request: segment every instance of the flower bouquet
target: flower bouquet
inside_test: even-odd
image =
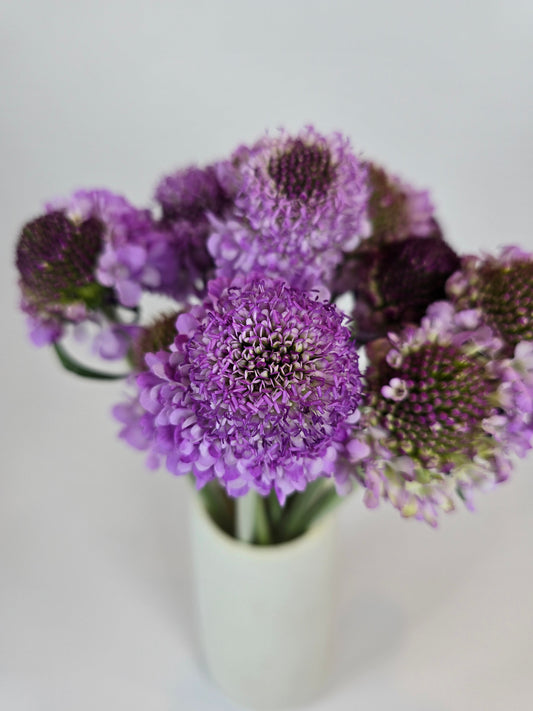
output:
[[[225,535],[272,550],[302,537],[355,487],[362,487],[368,508],[387,501],[403,515],[436,526],[440,513],[454,511],[460,502],[472,510],[476,491],[490,489],[509,478],[513,455],[523,456],[531,446],[533,431],[533,256],[512,245],[494,255],[460,255],[446,241],[428,192],[416,189],[355,152],[343,134],[323,135],[309,126],[294,136],[282,130],[240,147],[227,158],[206,167],[189,167],[165,176],[156,187],[152,207],[140,209],[108,190],[81,190],[46,204],[44,213],[23,226],[16,251],[22,307],[35,345],[51,345],[65,368],[83,377],[126,380],[127,395],[114,409],[122,440],[146,453],[147,466],[191,477],[212,524]],[[102,361],[120,360],[126,364],[120,374],[90,367],[71,355],[68,342],[82,338]],[[141,310],[148,293],[159,295],[162,306],[157,317],[147,321]]]

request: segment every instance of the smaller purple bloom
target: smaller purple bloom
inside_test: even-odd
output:
[[[161,284],[161,275],[154,265],[148,264],[148,251],[146,247],[134,244],[129,244],[118,247],[107,244],[100,259],[97,274],[99,281],[106,286],[115,288],[118,300],[123,306],[131,308],[137,306],[142,296],[143,288],[156,290]]]
[[[481,257],[469,256],[463,257],[457,272],[448,281],[446,287],[447,294],[458,309],[474,309],[487,325],[502,339],[506,356],[511,356],[518,345],[523,341],[533,341],[533,255],[515,246],[508,246],[502,250],[499,256],[487,256]]]
[[[382,498],[389,500],[405,517],[415,517],[436,526],[439,512],[453,510],[459,497],[471,508],[475,489],[486,490],[507,479],[511,469],[510,456],[513,452],[521,456],[530,448],[533,435],[532,418],[533,350],[522,346],[513,359],[501,360],[499,356],[501,343],[474,312],[455,312],[451,304],[443,302],[432,306],[419,328],[409,327],[400,334],[390,334],[386,347],[377,345],[369,350],[370,363],[366,378],[366,398],[359,427],[346,446],[346,458],[352,462],[352,476],[366,487],[365,503],[373,509]],[[341,468],[339,485],[344,492],[348,483],[345,469]]]
[[[161,205],[164,221],[179,220],[183,219],[193,223],[202,222],[206,223],[207,214],[221,216],[225,211],[230,201],[227,193],[219,181],[217,168],[214,164],[203,169],[194,166],[184,169],[163,177],[157,186],[155,193],[155,201]]]
[[[201,169],[193,166],[166,176],[159,182],[155,192],[155,200],[161,206],[162,215],[157,227],[166,237],[166,249],[164,255],[168,276],[164,280],[166,285],[172,278],[172,285],[166,291],[178,299],[182,298],[194,293],[201,294],[205,292],[205,285],[214,272],[214,262],[207,248],[207,242],[211,229],[210,219],[222,218],[231,204],[231,198],[218,179],[218,164]]]
[[[88,312],[110,302],[112,298],[110,292],[96,282],[95,275],[96,264],[103,245],[103,227],[97,219],[89,218],[76,224],[59,212],[53,212],[32,220],[23,227],[16,247],[16,264],[19,274],[19,284],[22,296],[21,307],[28,314],[31,339],[37,346],[55,342],[61,337],[65,323],[77,324],[88,318]]]
[[[336,292],[350,291],[355,297],[355,306],[353,312],[353,329],[358,341],[362,344],[386,335],[389,331],[399,331],[408,323],[419,324],[429,304],[446,298],[445,287],[446,281],[456,270],[460,263],[459,257],[438,233],[425,237],[411,236],[395,242],[378,244],[371,240],[365,241],[344,264],[336,282]]]
[[[435,232],[434,209],[428,190],[418,190],[399,178],[389,174],[381,167],[370,162],[367,163],[370,192],[368,212],[372,227],[371,238],[381,243],[401,240],[409,236],[424,237]]]
[[[208,245],[217,267],[217,274],[229,278],[240,273],[257,272],[273,278],[282,278],[296,288],[309,289],[318,285],[327,286],[344,251],[352,250],[368,232],[367,213],[368,191],[365,166],[354,154],[347,139],[337,132],[325,137],[311,127],[293,136],[282,130],[274,137],[266,136],[250,148],[240,147],[229,162],[233,169],[225,168],[225,179],[236,191],[233,211],[223,219],[212,220],[212,232]]]

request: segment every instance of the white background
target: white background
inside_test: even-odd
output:
[[[37,214],[45,200],[80,187],[106,186],[141,204],[147,202],[161,173],[225,156],[237,145],[281,124],[294,130],[311,121],[322,131],[339,129],[351,136],[355,147],[421,187],[430,186],[449,240],[462,253],[514,242],[533,249],[531,214],[533,178],[533,7],[530,1],[384,1],[182,1],[0,1],[0,178],[2,346],[0,517],[0,709],[7,711],[235,709],[208,681],[198,658],[193,626],[184,481],[144,470],[142,456],[118,442],[109,407],[120,398],[121,385],[84,382],[60,371],[50,352],[29,346],[18,304],[12,249],[21,224]],[[326,696],[311,708],[317,710],[499,711],[531,708],[533,636],[533,483],[530,460],[519,465],[511,482],[478,500],[478,512],[451,514],[438,531],[401,520],[394,511],[367,512],[355,496],[342,513],[339,628],[336,670]]]

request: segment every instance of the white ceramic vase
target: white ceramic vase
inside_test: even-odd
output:
[[[270,546],[256,546],[243,543],[228,536],[215,525],[196,495],[191,504],[191,525],[197,623],[201,646],[207,668],[212,678],[229,697],[249,708],[271,710],[301,705],[318,696],[325,685],[331,667],[335,604],[335,518],[330,515],[304,535],[292,542]]]

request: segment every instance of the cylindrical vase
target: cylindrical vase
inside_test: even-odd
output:
[[[287,543],[268,546],[250,545],[232,538],[218,528],[208,515],[199,497],[195,495],[191,507],[191,527],[197,621],[201,647],[207,668],[212,678],[229,697],[249,708],[271,710],[304,704],[319,695],[326,683],[331,666],[335,603],[335,519],[331,514],[300,537]]]

